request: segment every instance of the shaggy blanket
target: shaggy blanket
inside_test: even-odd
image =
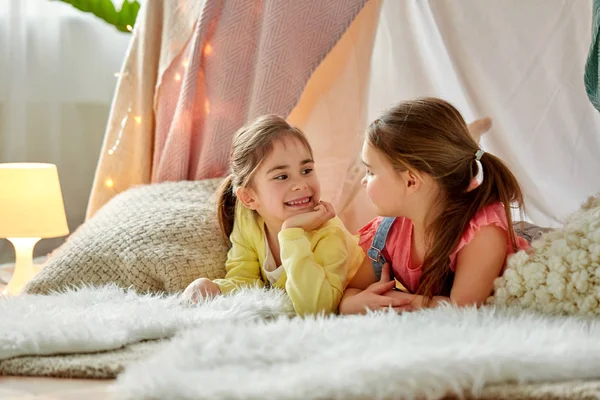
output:
[[[117,348],[140,340],[176,336],[169,341],[161,342],[154,352],[126,368],[114,388],[121,398],[368,398],[415,397],[439,398],[447,394],[478,394],[485,385],[504,382],[533,382],[600,377],[600,322],[577,317],[550,317],[530,312],[492,307],[478,309],[457,309],[450,306],[401,315],[382,313],[344,317],[290,318],[290,305],[281,292],[252,289],[191,306],[181,305],[176,298],[142,295],[108,287],[99,289],[87,289],[44,297],[28,295],[0,300],[0,359],[29,355],[87,352]]]
[[[293,309],[287,297],[279,291],[244,290],[230,296],[222,296],[194,307],[184,307],[176,296],[139,295],[132,291],[125,291],[114,286],[107,286],[102,288],[84,288],[78,291],[68,291],[50,296],[30,295],[0,298],[0,360],[19,356],[93,352],[116,349],[128,344],[145,340],[172,337],[176,332],[214,321],[232,319],[242,321],[257,318],[263,320],[282,315],[291,315]]]
[[[98,352],[61,354],[38,356],[29,356],[15,357],[8,359],[0,360],[0,376],[13,376],[46,377],[76,379],[96,379],[100,380],[116,378],[126,367],[134,362],[146,358],[170,339],[159,339],[130,344],[118,349]]]
[[[461,309],[445,307],[400,316],[390,313],[380,313],[363,316],[305,319],[281,319],[268,323],[258,320],[243,322],[228,321],[184,332],[151,357],[128,368],[118,379],[117,389],[129,398],[211,399],[216,398],[283,399],[439,398],[449,394],[479,393],[485,385],[510,381],[528,382],[598,377],[600,373],[600,323],[570,318],[549,318],[518,310],[478,309]]]

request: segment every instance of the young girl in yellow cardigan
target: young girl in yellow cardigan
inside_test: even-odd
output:
[[[299,315],[336,312],[346,286],[365,258],[357,238],[348,232],[330,204],[320,200],[320,184],[316,173],[311,146],[303,133],[280,117],[269,115],[260,118],[239,130],[234,137],[231,159],[231,172],[219,190],[218,214],[222,232],[231,242],[226,263],[226,275],[224,279],[211,280],[200,278],[191,283],[184,292],[183,298],[196,302],[202,297],[223,294],[248,286],[269,286],[285,290]]]

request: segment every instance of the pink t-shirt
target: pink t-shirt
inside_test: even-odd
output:
[[[397,217],[390,229],[385,246],[382,253],[386,260],[391,262],[393,270],[395,276],[400,279],[411,293],[415,293],[419,285],[422,270],[422,266],[411,266],[411,246],[413,226],[411,220],[401,217]],[[456,266],[456,259],[458,252],[472,240],[476,232],[482,227],[493,224],[507,231],[509,229],[503,203],[494,203],[485,207],[475,214],[463,232],[460,242],[450,256],[450,268],[454,273]],[[359,230],[360,238],[359,243],[366,253],[370,247],[378,227],[382,221],[383,217],[377,217]],[[516,236],[518,249],[527,249],[529,245],[526,239]],[[513,253],[510,237],[507,232],[507,255]]]

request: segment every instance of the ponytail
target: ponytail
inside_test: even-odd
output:
[[[522,208],[522,192],[515,177],[505,164],[497,157],[488,153],[483,153],[478,164],[473,156],[469,179],[464,180],[463,184],[456,187],[457,191],[450,191],[445,201],[445,208],[436,219],[429,228],[431,247],[427,254],[423,263],[423,271],[418,292],[430,298],[437,294],[449,295],[454,275],[447,266],[450,255],[459,243],[462,236],[456,232],[463,232],[477,212],[486,206],[500,201],[504,206],[508,227],[509,238],[514,250],[518,249],[516,237],[512,227],[511,204],[515,203]],[[480,164],[483,170],[483,179],[480,185],[469,191],[469,184],[477,175]]]
[[[523,197],[522,192],[516,178],[502,160],[492,154],[484,153],[480,161],[483,168],[483,180],[479,186],[474,191],[476,195],[474,201],[476,209],[477,210],[484,206],[493,202],[501,202],[504,206],[507,222],[509,227],[508,231],[513,250],[517,250],[517,243],[515,234],[512,228],[512,220],[511,205],[515,204],[522,212],[523,206]]]
[[[233,189],[233,177],[231,174],[226,177],[217,191],[217,213],[221,232],[224,238],[228,241],[233,229],[235,215],[236,199]]]

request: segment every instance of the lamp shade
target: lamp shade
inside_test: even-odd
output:
[[[69,234],[57,169],[54,164],[34,163],[0,163],[0,237],[9,238],[29,237],[48,238],[63,236]]]

